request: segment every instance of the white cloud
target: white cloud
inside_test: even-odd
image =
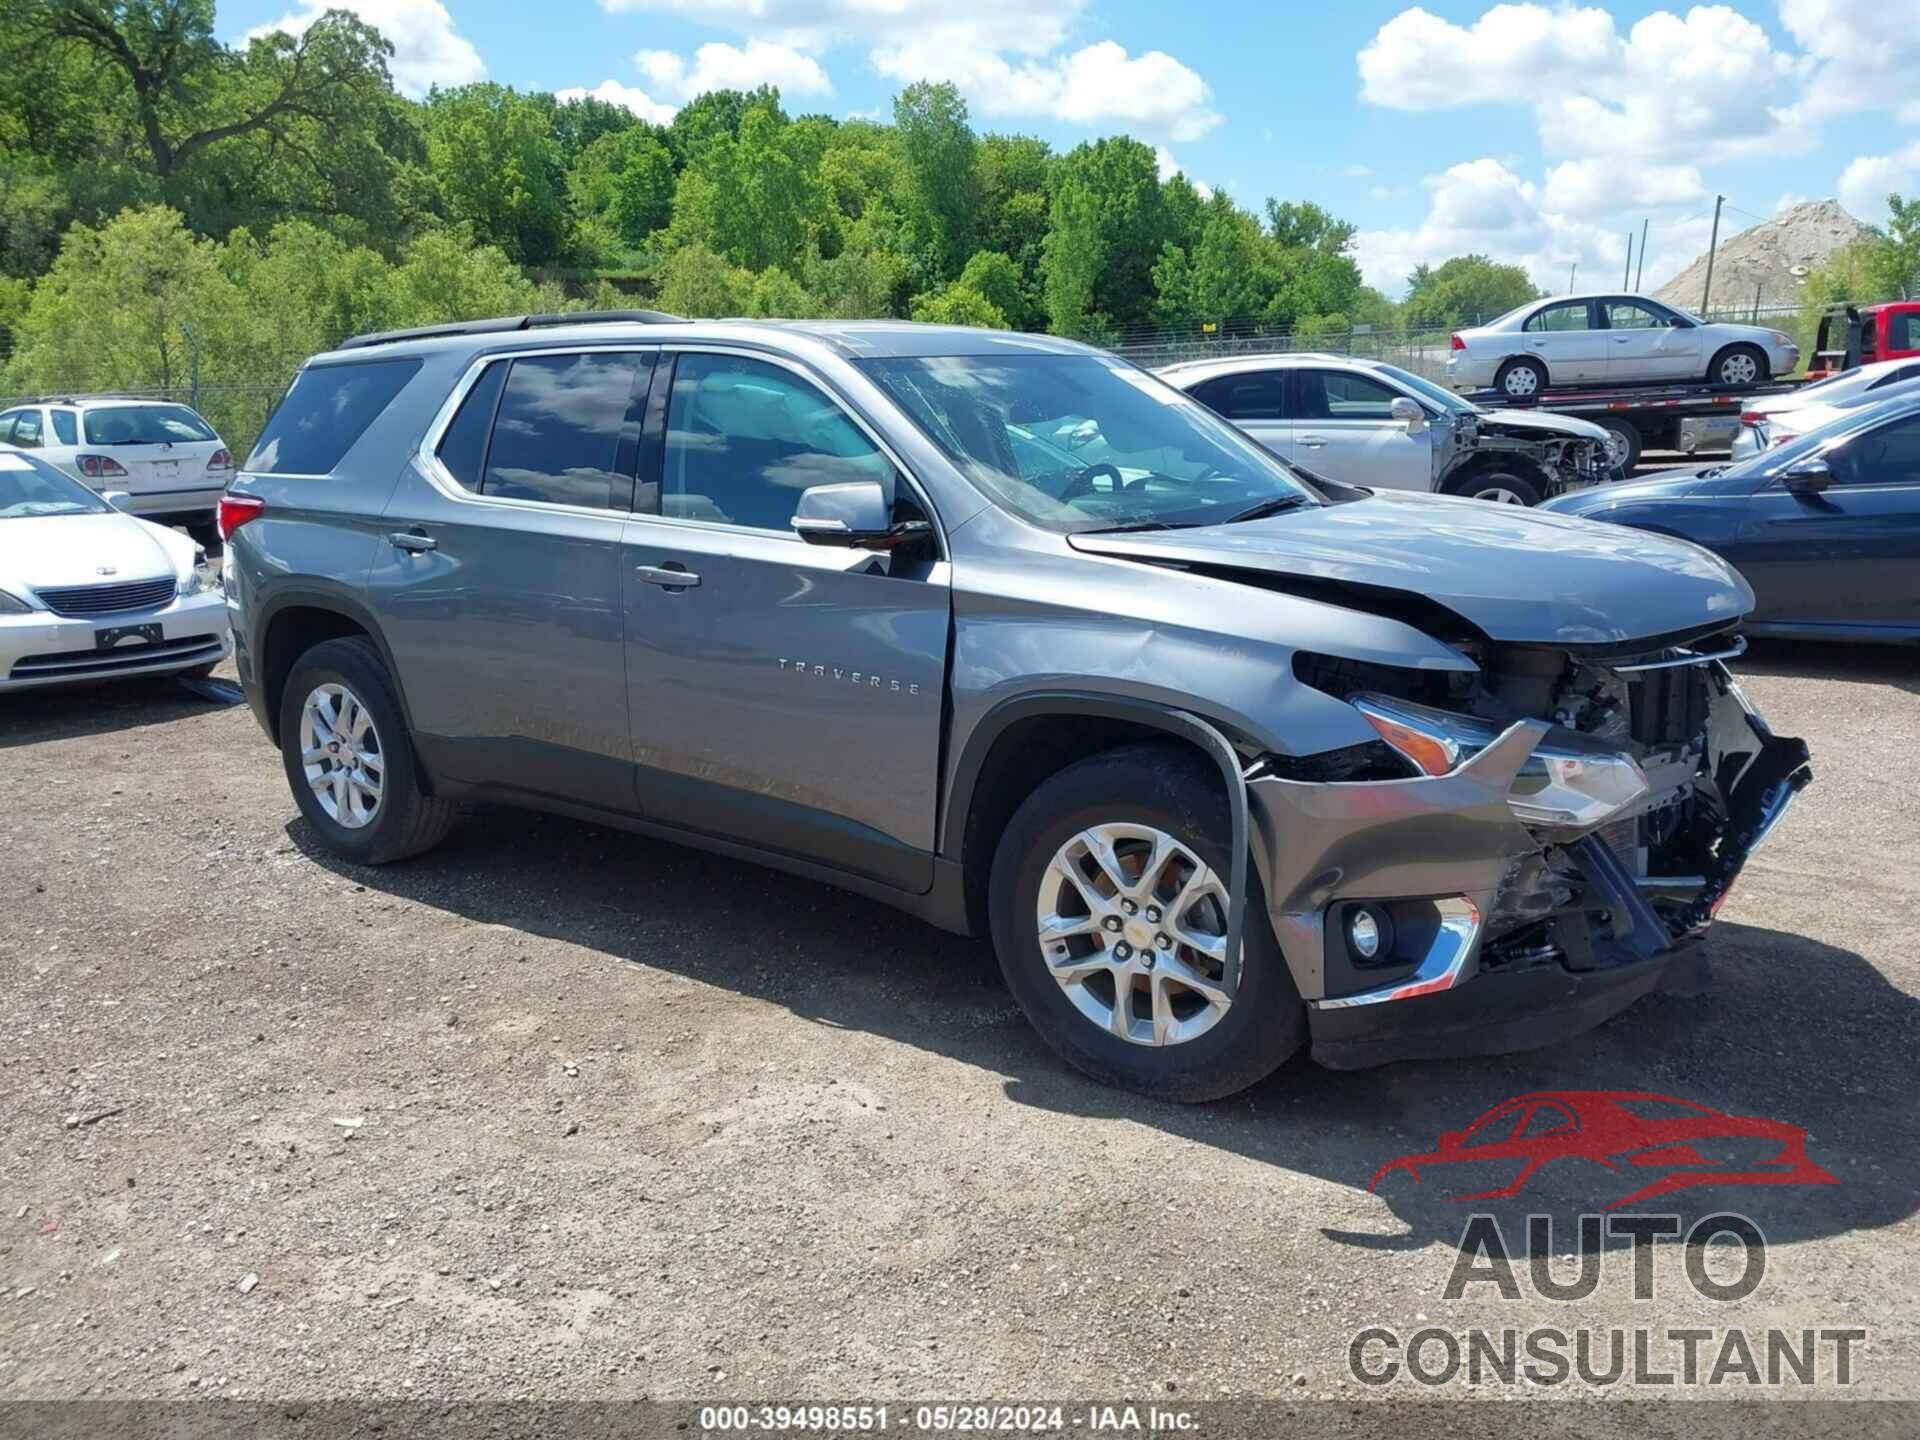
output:
[[[1111,39],[1067,49],[1088,0],[974,0],[958,7],[949,0],[599,0],[606,10],[668,12],[748,36],[744,58],[763,51],[767,81],[789,87],[779,76],[824,86],[826,77],[812,57],[842,44],[864,47],[878,72],[894,81],[948,80],[982,113],[990,116],[1042,116],[1081,126],[1119,125],[1151,138],[1183,142],[1197,139],[1219,123],[1207,84],[1194,70],[1161,50],[1133,55]],[[743,59],[702,73],[698,55],[693,67],[646,72],[655,89],[688,97],[714,85],[746,82],[721,78],[747,68]],[[773,51],[786,57],[778,74],[771,69]]]
[[[1695,203],[1711,199],[1697,166],[1647,164],[1623,166],[1605,159],[1568,160],[1548,170],[1542,202],[1545,210],[1572,215],[1600,217],[1634,209]]]
[[[1133,57],[1115,41],[1102,41],[1062,55],[1014,60],[997,53],[965,50],[943,29],[920,39],[875,51],[872,62],[883,75],[905,82],[924,79],[953,81],[988,116],[1043,115],[1085,127],[1116,122],[1145,134],[1183,143],[1199,139],[1220,123],[1221,116],[1209,107],[1210,91],[1199,75],[1164,52],[1152,51]]]
[[[1347,178],[1361,179],[1372,177],[1375,173],[1372,167],[1364,164],[1356,163],[1344,166],[1340,173]]]
[[[1857,217],[1871,224],[1884,224],[1889,217],[1887,198],[1891,192],[1912,196],[1920,185],[1920,142],[1893,154],[1858,157],[1846,166],[1837,183],[1837,193],[1842,205]]]
[[[434,86],[451,87],[484,80],[488,72],[475,47],[455,30],[453,19],[441,0],[297,0],[298,8],[276,21],[246,31],[246,39],[278,31],[298,36],[329,9],[347,9],[375,28],[395,47],[389,65],[396,89],[418,98]]]
[[[1362,231],[1355,237],[1355,254],[1369,283],[1394,296],[1403,292],[1406,277],[1418,263],[1435,264],[1457,255],[1480,252],[1499,262],[1523,265],[1539,287],[1552,293],[1566,290],[1570,269],[1577,266],[1577,285],[1603,285],[1624,274],[1628,233],[1639,229],[1619,213],[1597,220],[1561,206],[1591,202],[1589,171],[1558,166],[1544,187],[1528,180],[1497,159],[1485,157],[1457,164],[1423,182],[1429,194],[1427,213],[1418,227]],[[1706,216],[1694,215],[1681,220],[1655,218],[1643,282],[1650,291],[1685,267],[1704,247],[1709,234]],[[1685,182],[1685,175],[1669,173],[1652,177],[1649,185],[1677,187]]]
[[[626,108],[637,117],[655,124],[665,125],[671,121],[677,110],[676,106],[655,100],[643,90],[609,79],[594,88],[573,87],[555,91],[555,98],[562,103],[570,103],[589,97]]]
[[[1683,16],[1657,10],[1621,35],[1610,12],[1596,8],[1549,8],[1531,3],[1494,5],[1470,26],[1459,26],[1416,7],[1387,21],[1357,57],[1364,99],[1387,108],[1423,112],[1479,104],[1530,103],[1544,149],[1556,156],[1604,156],[1696,161],[1778,148],[1801,139],[1784,121],[1805,63],[1773,48],[1764,28],[1727,6],[1695,6]]]
[[[641,50],[632,59],[652,88],[685,101],[710,91],[722,89],[750,90],[764,84],[776,86],[783,95],[830,95],[834,87],[818,61],[789,46],[752,39],[742,48],[719,42],[704,43],[695,52],[691,66],[684,57],[667,50]]]
[[[1155,148],[1155,153],[1159,179],[1164,183],[1183,170],[1171,151],[1166,145],[1162,144]],[[1188,174],[1187,178],[1202,199],[1210,199],[1214,193],[1213,186]]]

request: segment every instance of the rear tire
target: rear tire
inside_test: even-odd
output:
[[[1537,482],[1512,470],[1495,467],[1489,467],[1467,475],[1450,479],[1442,488],[1442,493],[1484,500],[1494,503],[1522,505],[1529,507],[1537,505],[1543,496]]]
[[[1249,871],[1240,984],[1230,1003],[1210,1004],[1204,991],[1181,985],[1181,973],[1211,984],[1205,952],[1181,941],[1161,947],[1157,936],[1211,939],[1225,934],[1224,894],[1231,871],[1229,809],[1218,770],[1199,756],[1169,743],[1122,747],[1078,762],[1043,783],[1018,809],[998,844],[990,879],[991,930],[1008,986],[1035,1029],[1065,1061],[1097,1081],[1156,1098],[1193,1104],[1229,1096],[1266,1077],[1303,1046],[1307,1031],[1305,1009],[1268,920],[1258,876]],[[1111,935],[1086,904],[1087,932],[1041,931],[1042,906],[1058,919],[1089,887],[1067,882],[1059,865],[1098,826],[1146,833],[1171,841],[1124,837],[1110,850],[1123,874],[1132,874],[1137,910]],[[1084,960],[1089,974],[1077,985],[1057,972]],[[1115,920],[1127,892],[1109,893]],[[1096,859],[1083,849],[1080,863],[1100,875]],[[1148,855],[1165,856],[1158,870],[1147,870]],[[1118,986],[1123,975],[1127,988],[1124,1009]],[[1188,893],[1201,896],[1174,909]]]
[[[1714,357],[1707,374],[1708,383],[1725,388],[1736,388],[1765,383],[1769,378],[1769,363],[1765,352],[1752,344],[1736,344],[1721,351]]]
[[[1514,358],[1507,361],[1500,367],[1495,377],[1495,388],[1510,399],[1531,399],[1536,397],[1547,387],[1548,375],[1542,362],[1527,358]]]
[[[424,793],[397,691],[377,649],[365,638],[343,638],[326,641],[305,652],[292,666],[281,701],[279,731],[284,767],[295,801],[323,846],[331,853],[355,864],[380,865],[418,854],[440,842],[456,819],[457,806]]]

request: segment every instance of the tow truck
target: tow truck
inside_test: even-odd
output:
[[[1492,389],[1468,392],[1464,398],[1485,408],[1530,409],[1578,417],[1595,423],[1609,431],[1608,458],[1623,476],[1631,473],[1644,449],[1676,450],[1691,455],[1703,451],[1727,451],[1739,427],[1742,409],[1749,401],[1790,392],[1804,382],[1800,376],[1735,391],[1703,382],[1672,384],[1649,383],[1606,387],[1554,386],[1524,400]]]

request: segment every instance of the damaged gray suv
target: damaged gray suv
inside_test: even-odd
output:
[[[1088,1075],[1155,1096],[1204,1101],[1252,1084],[1303,1047],[1332,1067],[1540,1046],[1592,1026],[1678,976],[1700,981],[1698,942],[1747,858],[1810,776],[1805,745],[1771,733],[1724,668],[1753,595],[1734,571],[1691,544],[1475,500],[1366,490],[1305,477],[1178,390],[1109,354],[1047,337],[889,323],[686,323],[634,311],[608,317],[521,317],[355,339],[304,367],[221,506],[240,677],[318,842],[350,862],[383,864],[430,848],[469,798],[530,805],[766,863],[882,900],[949,930],[991,937],[1012,992],[1046,1041]]]

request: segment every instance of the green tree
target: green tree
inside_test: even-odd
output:
[[[926,323],[969,326],[994,329],[1008,329],[1007,317],[992,301],[975,289],[956,281],[936,292],[917,298],[912,309],[912,319]]]
[[[907,87],[894,101],[894,118],[906,180],[905,210],[915,250],[930,280],[942,280],[953,275],[972,250],[981,208],[982,193],[977,165],[979,143],[969,123],[967,107],[953,84],[921,82]]]
[[[192,236],[176,211],[154,206],[125,212],[97,229],[78,223],[68,231],[52,267],[34,288],[15,329],[15,349],[7,368],[7,388],[102,388],[182,384],[190,379],[196,337],[209,364],[218,364],[221,345],[244,312],[242,295],[222,271],[217,245]]]
[[[1044,240],[1042,266],[1044,300],[1052,333],[1079,338],[1094,338],[1108,328],[1108,316],[1096,310],[1096,290],[1106,257],[1106,241],[1101,208],[1086,177],[1076,173],[1062,176],[1051,202],[1049,230]]]
[[[1441,328],[1487,321],[1542,295],[1525,270],[1517,265],[1495,263],[1484,255],[1470,254],[1451,258],[1436,268],[1420,264],[1409,278],[1404,311],[1405,323],[1411,328]]]
[[[758,318],[810,318],[818,313],[817,303],[798,281],[775,265],[763,271],[754,280],[746,311],[748,315]]]
[[[661,306],[670,313],[697,318],[731,317],[746,314],[752,303],[754,275],[701,244],[692,243],[672,252],[662,267],[659,297]]]
[[[841,319],[887,318],[899,315],[901,291],[906,282],[907,265],[904,259],[883,245],[871,244],[858,226],[854,235],[835,257],[823,258],[817,251],[810,255],[802,273],[806,290],[817,299],[822,316]]]
[[[431,173],[451,220],[467,226],[480,243],[495,246],[523,266],[554,265],[566,255],[569,241],[569,217],[562,189],[558,157],[543,105],[506,87],[484,83],[433,93],[427,102],[426,145]]]
[[[563,306],[558,288],[533,284],[501,248],[479,242],[461,227],[427,231],[412,241],[387,276],[380,303],[381,329],[433,324],[440,321],[558,310]]]
[[[1122,137],[1111,137],[1077,147],[1060,161],[1051,226],[1057,235],[1062,220],[1061,198],[1070,193],[1076,197],[1068,204],[1078,246],[1091,235],[1099,236],[1098,259],[1092,278],[1091,314],[1105,317],[1114,326],[1127,326],[1147,319],[1154,296],[1152,272],[1170,235],[1154,151],[1138,141]],[[1051,269],[1084,267],[1049,236],[1042,270],[1049,270],[1047,289],[1049,312],[1054,313],[1055,286]]]
[[[1030,300],[1024,276],[1011,258],[999,252],[979,251],[968,260],[954,286],[973,291],[990,302],[1003,318],[998,327],[1025,330],[1033,328],[1039,317]]]
[[[536,93],[532,98],[547,111],[549,127],[561,170],[571,172],[590,148],[607,136],[638,129],[659,139],[663,132],[641,120],[625,107],[588,95],[564,102],[549,94]]]
[[[676,188],[671,238],[675,248],[697,243],[755,272],[770,265],[797,268],[814,238],[831,223],[831,202],[817,170],[815,134],[787,120],[776,104],[769,101],[748,105],[740,120],[738,136],[717,132],[704,141]]]
[[[1266,212],[1270,233],[1282,249],[1308,248],[1328,254],[1343,255],[1349,250],[1356,228],[1353,224],[1338,219],[1313,202],[1283,202],[1270,198],[1266,203]]]
[[[585,149],[568,178],[568,192],[574,211],[602,249],[634,250],[670,222],[676,181],[669,149],[650,129],[637,126],[606,132]]]
[[[668,129],[667,139],[678,164],[683,166],[692,160],[708,141],[720,135],[737,138],[746,110],[756,105],[773,108],[784,119],[784,112],[779,110],[778,91],[769,86],[763,86],[752,91],[720,90],[703,93],[676,112]]]

